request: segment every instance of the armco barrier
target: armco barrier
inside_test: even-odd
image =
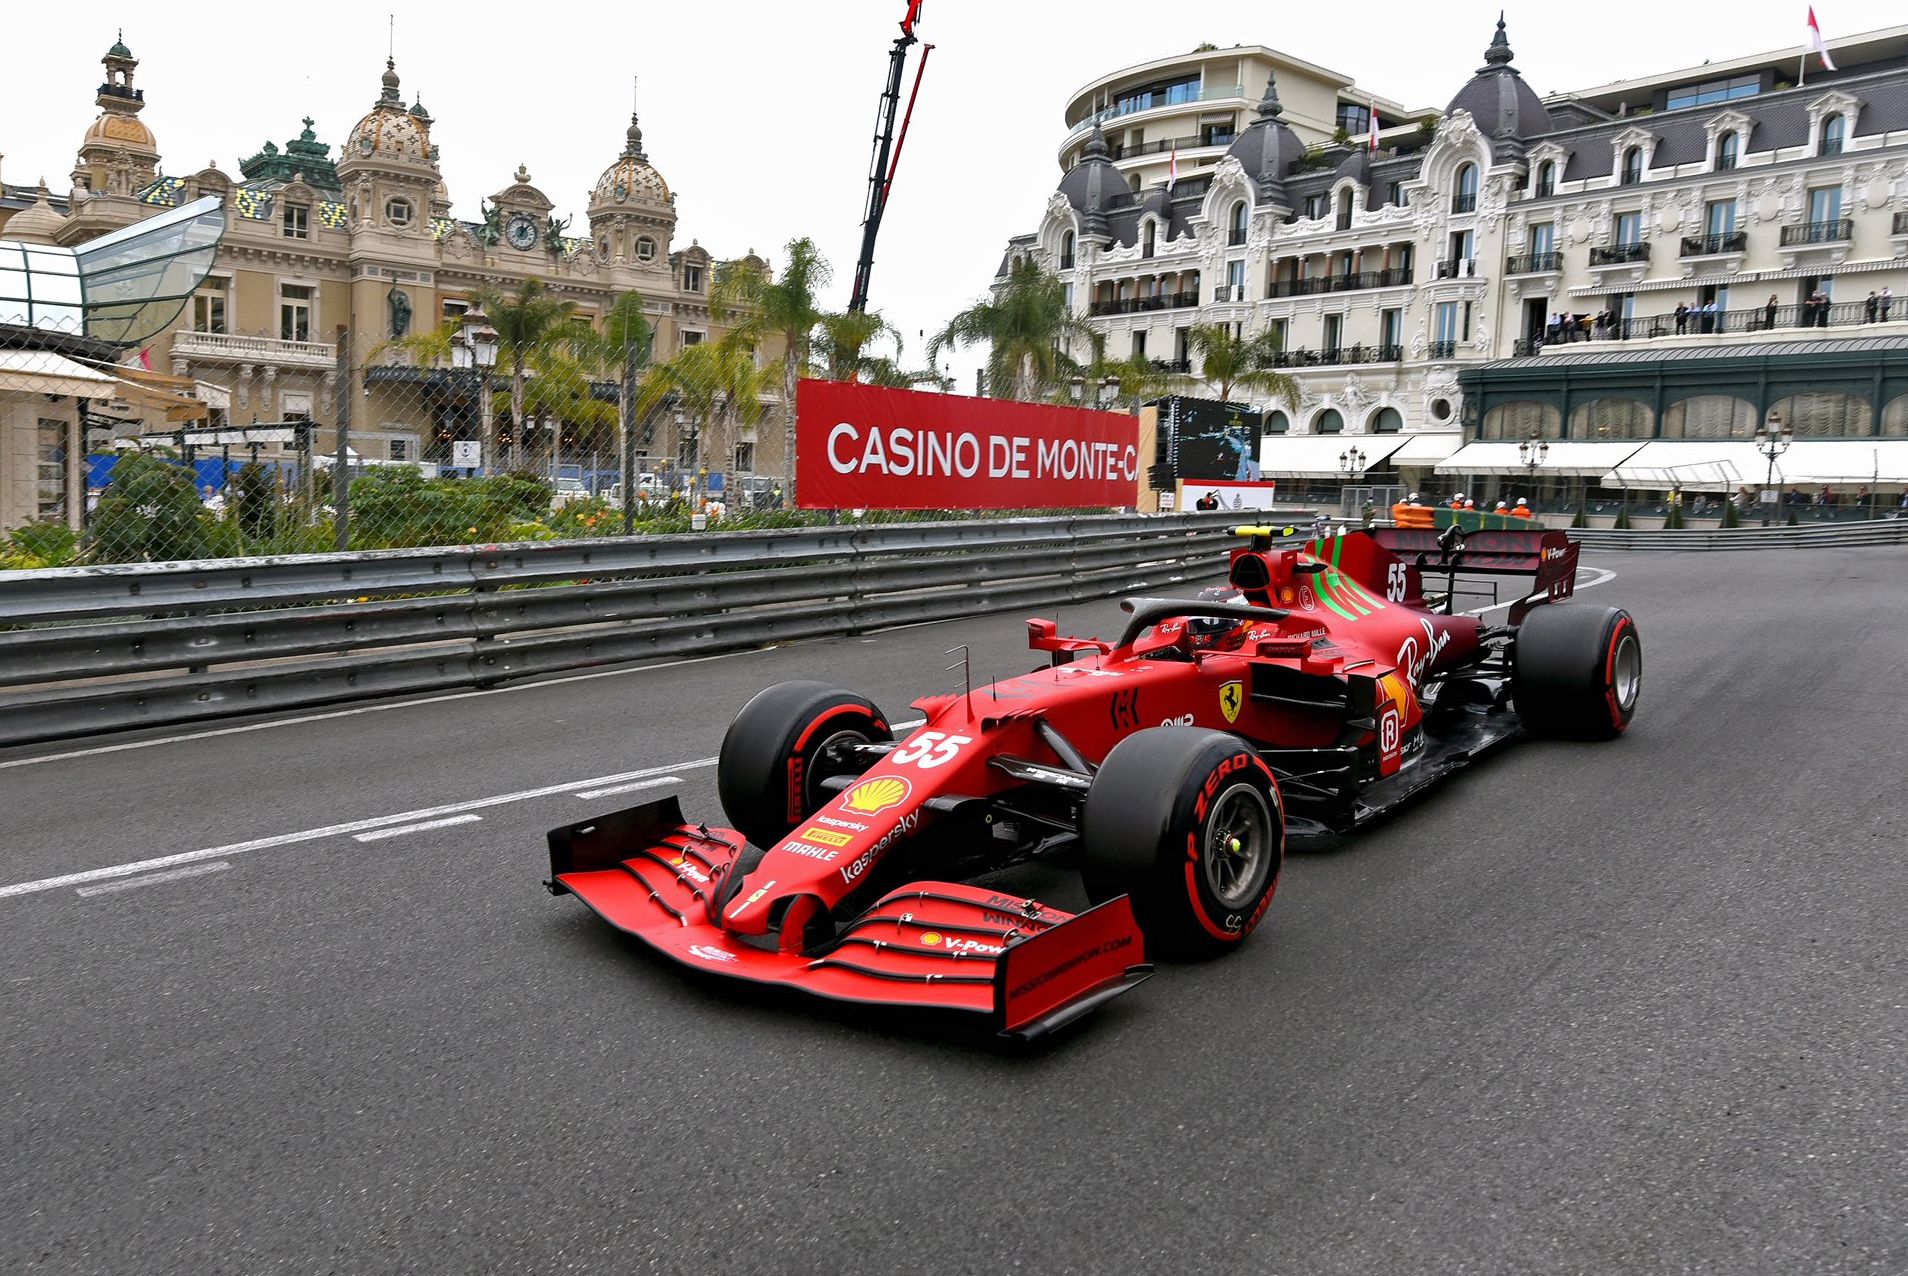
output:
[[[1837,548],[1908,543],[1908,519],[1884,519],[1857,523],[1831,523],[1790,527],[1748,527],[1720,530],[1649,530],[1571,529],[1568,533],[1588,550],[1647,551],[1718,551],[1789,548]]]
[[[1216,513],[882,525],[11,572],[0,572],[0,745],[476,684],[613,662],[746,647],[1003,610],[1035,609],[1129,593],[1162,593],[1220,571],[1238,514]]]

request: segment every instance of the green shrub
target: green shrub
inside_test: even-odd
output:
[[[17,527],[8,538],[3,551],[14,557],[33,560],[33,566],[63,566],[71,564],[78,555],[79,537],[77,532],[60,522],[34,522]]]
[[[1739,528],[1741,524],[1741,516],[1735,500],[1725,499],[1723,503],[1723,508],[1720,525],[1723,528]]]
[[[1632,526],[1627,505],[1620,507],[1612,528],[1618,530],[1631,530]]]
[[[254,461],[241,467],[232,481],[230,496],[231,514],[245,538],[251,541],[268,541],[276,534],[281,514],[281,507],[277,485],[271,473]]]
[[[1569,526],[1573,529],[1586,529],[1589,525],[1586,508],[1580,504]]]
[[[1681,530],[1687,528],[1680,505],[1673,505],[1669,508],[1664,525],[1664,530]]]
[[[86,534],[86,556],[94,562],[124,562],[190,560],[210,556],[213,521],[202,505],[189,470],[152,456],[128,454],[119,460]]]

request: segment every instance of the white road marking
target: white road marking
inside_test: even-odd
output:
[[[670,784],[681,783],[681,777],[676,775],[666,775],[602,788],[592,789],[577,792],[573,795],[579,799],[592,800]]]
[[[31,894],[62,887],[130,876],[152,870],[295,844],[484,809],[655,775],[714,766],[716,758],[707,758],[574,781],[428,808],[381,816],[101,868],[0,887],[0,898]]]
[[[1603,584],[1616,577],[1616,572],[1608,569],[1585,567],[1579,567],[1579,572],[1598,572],[1597,578],[1586,582],[1579,582],[1574,586],[1577,592]],[[1481,616],[1488,612],[1512,606],[1522,599],[1513,599],[1482,607],[1463,611],[1462,615]]]
[[[369,842],[393,838],[410,834],[481,821],[482,817],[473,813],[466,813],[407,825],[354,834],[354,841]]]
[[[78,888],[75,894],[85,897],[128,890],[150,885],[222,871],[231,868],[229,863],[219,861],[207,864],[198,864],[134,878]]]

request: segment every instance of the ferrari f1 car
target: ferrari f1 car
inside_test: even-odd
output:
[[[1032,673],[915,702],[926,722],[898,741],[884,712],[862,696],[814,682],[785,682],[757,693],[734,719],[721,746],[716,779],[728,827],[686,821],[674,796],[550,832],[551,892],[575,895],[610,924],[685,966],[844,1001],[970,1012],[1006,1035],[1028,1038],[1064,1024],[1148,977],[1148,951],[1198,959],[1236,949],[1261,925],[1279,883],[1288,837],[1346,834],[1519,734],[1601,739],[1621,734],[1635,713],[1641,678],[1641,641],[1631,616],[1617,608],[1558,603],[1572,596],[1579,548],[1561,532],[1376,529],[1291,545],[1263,528],[1244,528],[1224,586],[1193,598],[1128,598],[1125,629],[1111,640],[1060,635],[1051,620],[1028,620],[1030,646],[1048,659]],[[1065,854],[1076,858],[1090,908],[1076,916],[1036,900],[967,882],[1018,861]],[[1453,610],[1457,574],[1525,578],[1503,624]]]

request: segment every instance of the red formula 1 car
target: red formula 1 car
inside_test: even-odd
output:
[[[1228,586],[1194,599],[1129,598],[1125,630],[1112,641],[1058,635],[1053,621],[1029,620],[1030,645],[1050,662],[1025,676],[915,702],[926,723],[897,742],[885,714],[865,698],[814,682],[781,683],[755,695],[732,722],[719,753],[718,790],[732,828],[686,822],[673,796],[550,833],[551,892],[574,894],[605,920],[679,963],[844,1001],[971,1012],[1002,1033],[1026,1038],[1061,1025],[1149,976],[1146,951],[1203,957],[1237,948],[1263,920],[1278,883],[1288,836],[1347,833],[1516,734],[1609,738],[1626,729],[1639,695],[1642,651],[1635,623],[1619,608],[1551,605],[1572,595],[1578,549],[1562,532],[1381,529],[1285,548],[1259,527],[1230,560]],[[1076,856],[1091,908],[1075,916],[1027,898],[962,883],[1011,863],[1062,853]],[[1451,611],[1457,573],[1531,578],[1501,626]],[[1424,590],[1444,572],[1442,597]]]

